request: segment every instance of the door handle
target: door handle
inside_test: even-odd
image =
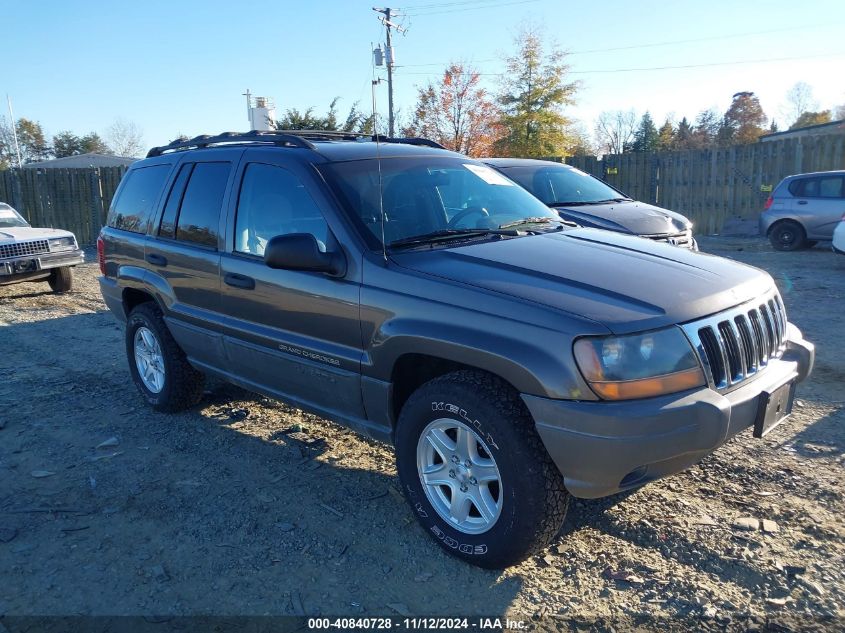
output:
[[[145,255],[145,260],[150,264],[163,267],[167,266],[167,260],[164,256],[154,253],[149,253]]]
[[[808,202],[807,200],[799,200],[797,203],[797,204],[801,205],[805,205],[809,203]]]
[[[224,277],[224,282],[228,285],[239,288],[246,289],[255,289],[255,281],[253,278],[243,275],[235,273],[226,273]]]

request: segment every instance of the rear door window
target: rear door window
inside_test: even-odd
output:
[[[220,215],[231,166],[230,162],[209,162],[195,164],[182,199],[176,226],[176,239],[216,249],[218,241],[218,230]]]
[[[843,191],[843,182],[845,178],[838,176],[829,176],[799,179],[791,183],[788,190],[796,197],[809,198],[840,198],[845,197],[845,191]]]
[[[120,193],[113,203],[107,219],[107,226],[136,233],[145,233],[156,204],[172,167],[168,165],[157,165],[131,170],[126,176],[126,181],[122,186]]]

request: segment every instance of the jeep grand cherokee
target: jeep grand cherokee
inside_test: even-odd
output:
[[[399,479],[414,515],[433,539],[453,554],[480,566],[498,568],[517,563],[548,544],[562,525],[569,496],[600,498],[687,468],[740,432],[766,433],[789,415],[796,385],[810,373],[815,349],[787,319],[785,307],[771,277],[763,271],[728,260],[599,229],[574,228],[522,188],[488,166],[420,139],[365,138],[325,133],[255,133],[197,137],[155,149],[129,169],[118,190],[98,244],[102,295],[115,316],[126,323],[126,348],[131,375],[145,401],[158,410],[173,411],[196,405],[202,397],[204,376],[214,376],[329,418],[395,446]]]

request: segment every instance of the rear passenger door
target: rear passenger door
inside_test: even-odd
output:
[[[352,274],[344,278],[335,278],[321,273],[272,269],[264,263],[263,256],[267,241],[274,236],[289,233],[309,233],[315,237],[322,250],[339,250],[339,246],[327,220],[332,215],[313,173],[296,161],[286,161],[283,151],[248,150],[237,176],[227,228],[227,247],[221,258],[222,309],[226,316],[224,339],[230,371],[259,389],[316,409],[356,418],[364,417],[360,381],[361,341],[359,319],[359,284]]]
[[[790,185],[790,192],[796,197],[793,209],[804,225],[809,239],[831,239],[833,231],[845,212],[845,176],[838,174],[831,174],[799,179]]]
[[[146,244],[145,257],[150,273],[150,282],[158,291],[166,307],[165,319],[175,339],[193,361],[216,367],[222,366],[225,358],[220,329],[220,243],[222,211],[231,187],[231,177],[240,152],[214,151],[201,158],[184,161],[178,166],[156,227]]]

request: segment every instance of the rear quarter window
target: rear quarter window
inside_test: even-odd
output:
[[[107,226],[136,233],[145,233],[150,219],[164,186],[171,168],[171,165],[155,165],[131,170],[126,176],[126,181],[122,186],[119,194],[113,202],[107,218]]]

